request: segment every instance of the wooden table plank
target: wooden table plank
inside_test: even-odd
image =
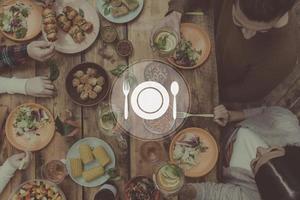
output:
[[[212,51],[210,57],[204,65],[194,70],[179,70],[187,80],[191,90],[192,100],[191,112],[198,113],[211,113],[213,109],[218,103],[218,91],[217,76],[215,56],[213,30],[213,22],[212,11],[208,10],[208,15],[193,19],[192,21],[198,24],[208,32],[212,43]],[[140,17],[133,23],[128,25],[128,37],[133,43],[135,54],[130,60],[130,62],[140,59],[147,58],[157,58],[157,55],[153,54],[149,45],[149,40],[152,27],[159,22],[160,19],[164,16],[168,9],[168,1],[146,1],[145,8]],[[152,176],[153,168],[157,163],[152,164],[143,160],[140,155],[140,148],[143,142],[135,139],[131,139],[131,177],[142,175]],[[219,132],[218,128],[211,120],[196,118],[189,118],[183,127],[189,127],[193,126],[208,129],[215,137],[218,141]],[[160,143],[166,147],[164,160],[168,161],[168,155],[167,150],[170,141],[166,140]],[[209,180],[216,180],[216,170],[214,170],[205,178]],[[188,180],[191,181],[199,181],[197,180]]]
[[[35,176],[35,156],[33,156],[33,159],[30,165],[26,171],[18,171],[11,181],[9,183],[5,191],[0,195],[0,199],[7,199],[11,193],[18,185],[27,180]],[[27,78],[35,76],[36,71],[35,70],[35,62],[29,59],[24,65],[14,69],[8,70],[4,73],[1,73],[1,76],[6,75],[9,77]],[[8,106],[9,112],[17,106],[23,103],[28,102],[34,102],[35,100],[34,98],[22,95],[1,95],[1,104]],[[20,152],[11,146],[8,142],[6,138],[4,140],[4,145],[2,145],[0,150],[1,154],[6,154],[3,156],[4,160],[1,163],[5,161],[8,157],[16,153]],[[5,39],[4,43],[0,45],[8,45],[6,46],[17,44],[7,39]],[[4,135],[1,137],[4,138]]]
[[[121,197],[123,193],[124,183],[127,181],[129,172],[126,164],[124,165],[120,163],[121,153],[116,140],[115,137],[106,136],[102,131],[101,133],[97,125],[96,115],[97,113],[97,106],[89,108],[83,108],[83,137],[96,137],[104,140],[109,143],[112,147],[114,151],[117,158],[117,167],[120,171],[120,173],[123,178],[119,181],[115,182],[120,192]],[[93,62],[98,64],[105,68],[109,74],[111,79],[111,84],[114,78],[109,71],[113,69],[120,64],[127,64],[127,60],[118,56],[115,50],[113,54],[113,59],[109,60],[104,58],[99,54],[99,50],[103,45],[100,34],[99,34],[97,39],[95,43],[86,51],[82,53],[82,62]],[[126,38],[127,32],[126,25],[115,25],[118,32],[119,38]],[[91,199],[95,192],[99,187],[94,188],[84,188],[84,195],[83,199]],[[111,25],[113,25],[107,21],[102,17],[100,17],[101,27]],[[88,0],[94,7],[96,4],[96,0]],[[114,44],[106,44],[109,46],[106,48],[110,48],[114,49]],[[104,102],[108,102],[109,94],[104,101]]]

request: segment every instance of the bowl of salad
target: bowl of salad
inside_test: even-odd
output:
[[[207,33],[202,28],[195,24],[189,23],[182,23],[181,26],[181,39],[178,43],[174,52],[169,58],[168,56],[168,61],[175,66],[182,69],[193,69],[200,66],[206,61],[209,56],[211,49],[211,45],[209,37]]]
[[[19,0],[15,1],[11,1],[14,2],[7,5],[1,4],[0,17],[0,32],[6,37],[14,41],[21,42],[30,40],[37,36],[41,32],[42,12],[42,8],[30,0]]]
[[[55,125],[53,117],[49,110],[43,106],[38,104],[32,103],[27,103],[19,106],[12,111],[9,115],[6,122],[5,126],[5,130],[8,141],[15,147],[20,150],[27,151],[36,151],[41,149],[48,145],[53,137],[55,132]]]

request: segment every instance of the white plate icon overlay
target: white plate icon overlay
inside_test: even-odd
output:
[[[157,82],[151,81],[147,81],[138,85],[133,91],[131,97],[131,105],[133,110],[137,115],[143,119],[150,120],[158,119],[159,118],[165,114],[169,107],[169,101],[170,101],[168,92],[164,86]]]

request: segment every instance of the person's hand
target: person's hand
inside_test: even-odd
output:
[[[226,126],[229,121],[230,117],[230,113],[229,112],[224,105],[220,105],[214,108],[214,121],[219,125],[224,127],[225,126]]]
[[[151,46],[154,46],[153,41],[154,34],[160,29],[166,27],[166,28],[170,28],[174,30],[174,32],[177,36],[178,38],[182,37],[180,35],[180,30],[181,18],[182,14],[176,11],[174,11],[168,15],[161,20],[160,21],[158,24],[153,27],[151,34],[150,43],[151,41]]]
[[[55,88],[51,81],[50,81],[48,77],[34,77],[27,80],[25,88],[26,88],[26,94],[29,95],[37,97],[51,97],[55,95]]]
[[[49,42],[43,41],[34,41],[27,45],[27,52],[28,56],[35,60],[40,61],[42,62],[47,60],[54,56],[55,52],[54,44]]]
[[[27,167],[29,163],[30,159],[30,153],[28,152],[24,153],[21,153],[13,155],[10,157],[8,159],[9,164],[16,169],[23,169]]]

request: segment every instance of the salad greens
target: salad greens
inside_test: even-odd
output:
[[[46,112],[42,109],[33,109],[32,107],[28,106],[22,106],[18,111],[16,118],[13,124],[14,127],[18,136],[24,136],[28,138],[26,139],[31,139],[32,135],[39,136],[39,135],[36,131],[47,123],[49,122],[49,117]]]
[[[189,67],[192,66],[196,64],[199,58],[199,57],[202,53],[202,51],[201,50],[197,50],[192,47],[192,45],[191,41],[188,41],[184,39],[182,39],[179,43],[176,50],[175,54],[173,58],[177,65]]]
[[[190,169],[191,167],[196,166],[200,162],[198,158],[200,153],[205,152],[207,151],[208,147],[205,146],[198,136],[196,136],[193,134],[188,134],[181,140],[176,142],[175,147],[173,153],[173,159],[177,161],[179,165],[183,165],[186,169]]]
[[[30,13],[30,7],[25,5],[25,4],[18,2],[7,10],[4,11],[0,16],[0,28],[5,32],[9,34],[12,34],[18,39],[24,38],[26,35],[28,30],[27,19]]]
[[[57,116],[55,120],[55,125],[57,133],[58,132],[62,135],[64,136],[70,134],[76,127],[73,126],[65,123]]]

